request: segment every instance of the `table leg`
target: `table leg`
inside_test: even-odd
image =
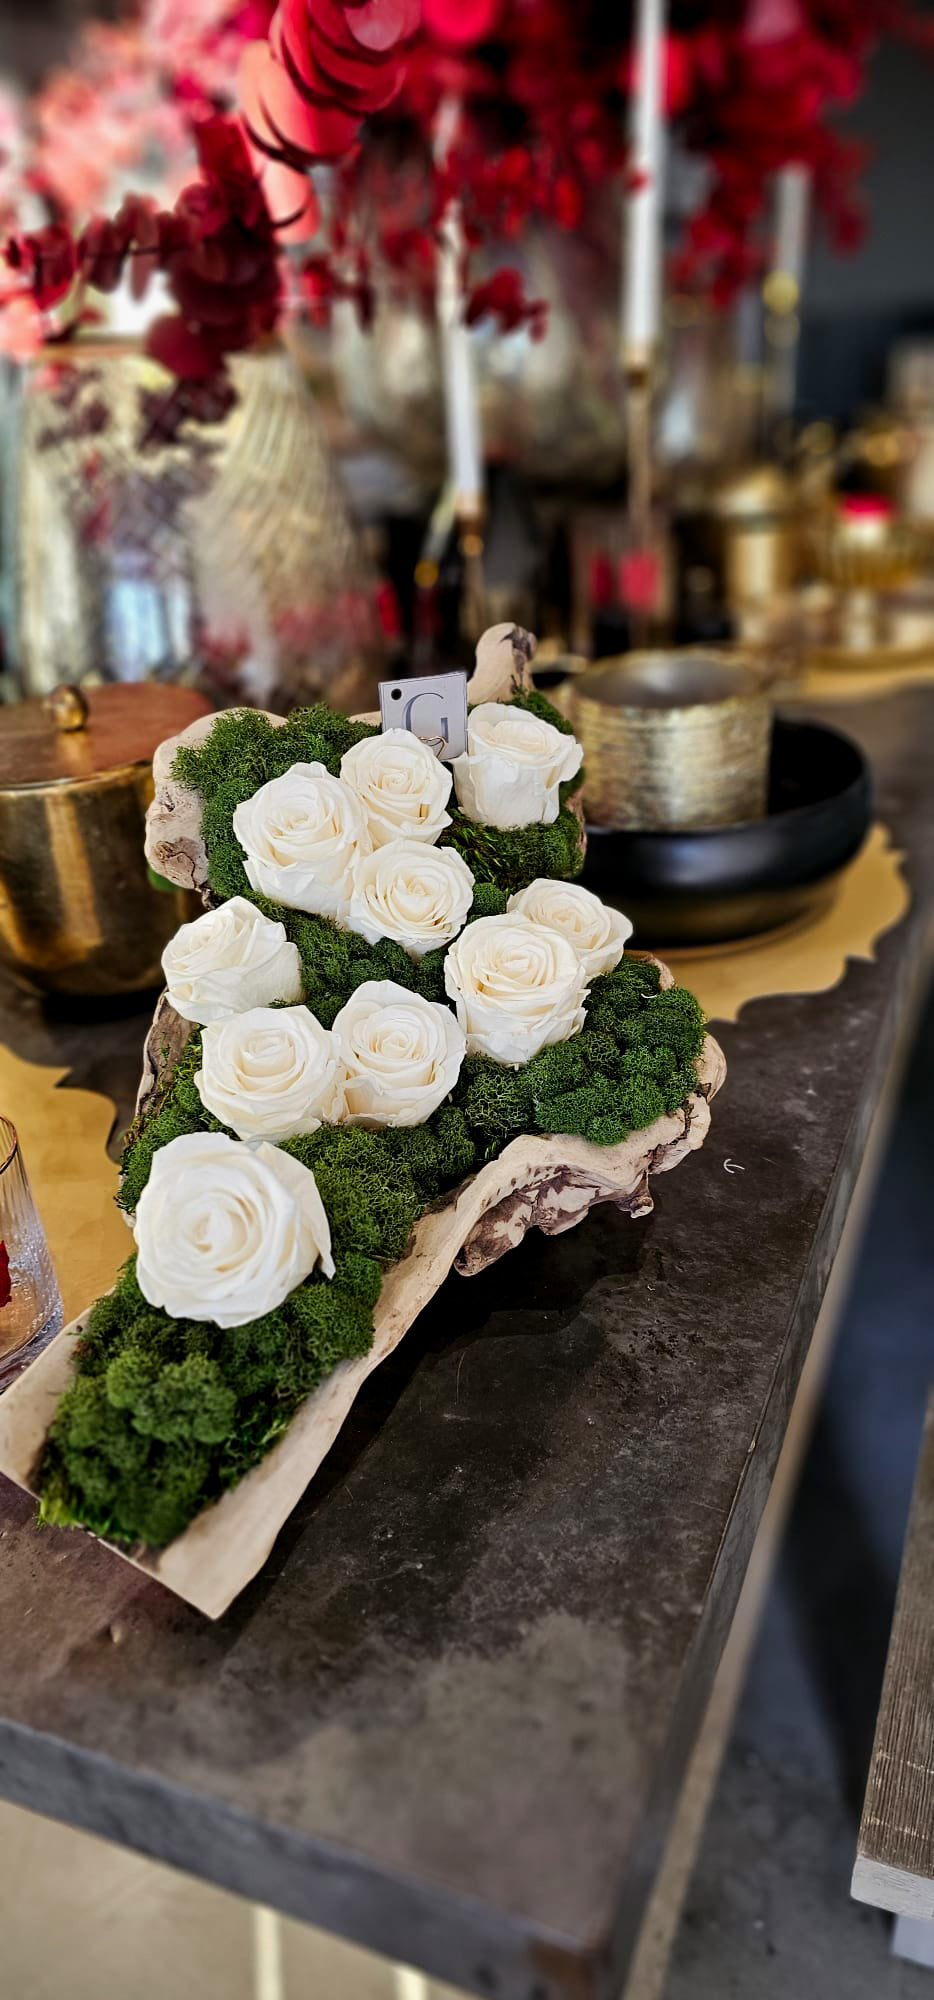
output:
[[[934,1969],[934,1920],[899,1914],[894,1923],[891,1945],[893,1955],[913,1963]]]
[[[425,1975],[412,1968],[397,1966],[394,1970],[393,2000],[431,2000],[431,1987]]]
[[[281,1918],[274,1910],[256,1904],[253,1910],[253,1978],[254,2000],[286,2000],[286,1992],[283,1959]]]

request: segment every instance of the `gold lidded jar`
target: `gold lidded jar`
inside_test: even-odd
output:
[[[80,689],[65,688],[0,710],[0,959],[20,983],[39,993],[82,997],[129,994],[159,985],[161,952],[180,924],[199,911],[196,899],[175,888],[160,888],[148,871],[143,849],[144,815],[152,793],[151,761],[157,745],[211,709],[198,692],[176,686],[122,684]]]
[[[596,825],[634,830],[684,830],[730,824],[763,816],[767,809],[772,713],[766,675],[750,657],[737,653],[690,647],[629,654],[601,661],[570,683],[564,706],[584,750],[586,818]]]

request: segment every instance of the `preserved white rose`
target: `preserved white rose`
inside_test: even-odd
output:
[[[237,806],[233,816],[233,831],[243,851],[247,876],[253,890],[285,906],[341,921],[346,918],[356,861],[371,849],[363,809],[357,794],[319,763],[296,763],[283,775],[266,783],[248,800]]]
[[[514,915],[505,914],[473,921],[450,949],[445,960],[445,988],[456,1004],[458,1019],[466,1035],[468,1053],[484,1054],[509,1067],[520,1068],[545,1046],[568,1039],[583,1027],[588,984],[585,969],[572,945],[561,934]]]
[[[606,905],[594,894],[579,884],[558,881],[551,878],[538,878],[508,901],[508,912],[525,917],[532,922],[561,933],[573,945],[584,965],[589,983],[612,970],[619,964],[634,926],[622,913]]]
[[[276,1309],[319,1263],[326,1277],[334,1274],[329,1225],[313,1172],[278,1148],[263,1143],[253,1148],[217,1132],[181,1135],[155,1153],[148,1183],[139,1200],[134,1231],[138,1248],[137,1279],[144,1298],[177,1318],[209,1321],[226,1328],[244,1324]]]
[[[398,943],[414,957],[421,958],[429,951],[448,944],[464,926],[473,900],[474,875],[455,849],[430,847],[419,841],[397,840],[358,861],[347,920],[350,929],[374,943],[384,937]]]
[[[552,824],[560,810],[560,785],[579,773],[584,755],[577,740],[531,712],[509,704],[482,703],[469,712],[467,753],[454,760],[453,769],[458,803],[469,820],[506,830],[537,823]]]
[[[373,981],[362,984],[335,1018],[332,1033],[344,1069],[345,1121],[374,1129],[385,1126],[415,1126],[423,1123],[444,1101],[456,1084],[465,1052],[465,1037],[449,1007],[429,1001],[391,981]]]
[[[357,743],[341,758],[341,779],[352,787],[361,802],[374,849],[402,837],[434,844],[451,821],[446,809],[452,788],[452,773],[425,743],[408,730],[397,727]]]
[[[304,1006],[281,1008],[258,1008],[204,1028],[202,1039],[202,1066],[193,1079],[205,1108],[243,1140],[281,1141],[314,1131],[323,1123],[338,1123],[343,1105],[341,1071],[332,1036]]]
[[[276,1000],[294,1002],[302,998],[301,962],[296,946],[288,940],[284,925],[265,916],[245,897],[236,897],[181,927],[163,952],[162,962],[170,1004],[183,1019],[204,1025]]]

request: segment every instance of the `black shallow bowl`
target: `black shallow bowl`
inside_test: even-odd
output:
[[[860,850],[872,820],[871,770],[861,750],[841,732],[820,723],[775,719],[767,817],[695,832],[638,832],[590,826],[583,883],[625,911],[635,925],[635,944],[701,944],[752,936],[798,919],[829,904],[839,873]]]

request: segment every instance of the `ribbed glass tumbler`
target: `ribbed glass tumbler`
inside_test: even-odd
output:
[[[30,1362],[62,1327],[64,1308],[41,1222],[34,1203],[14,1125],[0,1116],[0,1391]]]

